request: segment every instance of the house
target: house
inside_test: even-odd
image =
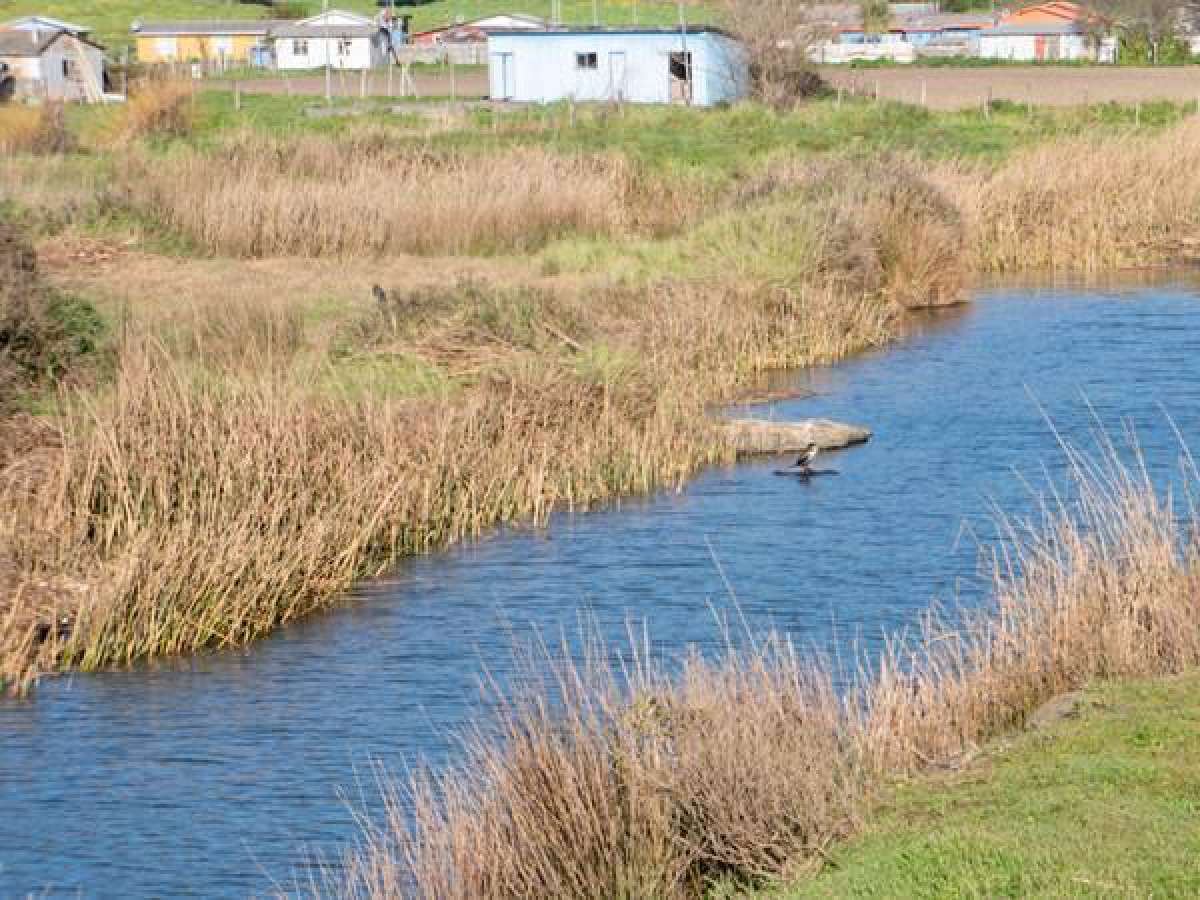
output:
[[[134,22],[131,30],[134,35],[137,59],[144,63],[200,62],[229,65],[247,63],[254,49],[265,42],[271,27],[280,23],[270,20],[247,20],[243,21],[184,21],[149,23]]]
[[[1004,15],[995,26],[980,31],[977,37],[977,55],[983,58],[1020,61],[1089,60],[1106,63],[1116,63],[1117,40],[1111,33],[1111,23],[1088,9],[1066,0],[1052,0],[1046,3],[1024,8]]]
[[[533,16],[518,14],[500,14],[444,26],[426,31],[413,34],[411,41],[414,46],[429,47],[451,43],[486,43],[488,30],[496,31],[514,29],[523,30],[545,28],[547,24],[546,20]]]
[[[270,37],[274,44],[276,66],[281,69],[313,69],[328,66],[339,69],[366,69],[386,64],[391,55],[391,33],[371,19],[352,13],[339,10],[331,10],[306,19],[278,24],[271,29]]]
[[[677,28],[548,26],[544,28],[495,30],[488,33],[489,94],[493,100],[546,104],[562,100],[589,101],[620,101],[636,103],[677,103],[708,107],[745,96],[749,83],[748,60],[744,47],[722,29],[700,25],[683,31]]]
[[[62,30],[43,30],[35,28],[10,28],[5,26],[0,29],[0,64],[6,72],[4,81],[12,80],[3,90],[18,98],[71,101],[103,102],[105,89],[105,60],[103,48],[80,34]]]

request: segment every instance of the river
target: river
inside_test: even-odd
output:
[[[1132,422],[1154,478],[1164,484],[1178,473],[1180,449],[1166,412],[1186,438],[1200,433],[1200,291],[1181,278],[1163,286],[1097,289],[996,288],[982,292],[970,306],[922,316],[909,339],[886,350],[791,379],[814,394],[753,411],[781,419],[822,416],[868,425],[876,434],[868,445],[822,457],[818,464],[840,474],[806,481],[773,476],[778,459],[707,471],[683,489],[584,514],[555,516],[548,530],[504,529],[479,542],[406,562],[391,577],[363,586],[342,608],[286,629],[250,648],[116,673],[46,679],[30,701],[0,703],[0,897],[34,891],[50,896],[246,896],[306,877],[314,859],[335,857],[357,834],[353,808],[374,809],[372,765],[422,757],[435,763],[454,751],[450,736],[479,706],[479,675],[509,672],[512,645],[535,633],[576,635],[581,618],[618,640],[630,622],[645,621],[656,646],[671,654],[690,644],[711,647],[720,639],[713,617],[735,607],[751,629],[778,626],[802,644],[843,651],[853,640],[874,647],[884,633],[911,624],[930,601],[973,603],[985,588],[978,577],[979,542],[989,540],[993,507],[1016,513],[1034,508],[1029,486],[1061,472],[1062,458],[1045,415],[1067,436],[1085,443],[1095,416],[1113,431]]]

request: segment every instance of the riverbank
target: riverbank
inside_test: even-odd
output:
[[[830,849],[819,875],[794,885],[764,892],[769,897],[1116,896],[1190,896],[1200,891],[1200,879],[1195,866],[1200,838],[1180,823],[1194,817],[1200,776],[1200,677],[1193,675],[1098,684],[1057,704],[1056,715],[1026,732],[996,740],[963,766],[950,771],[902,782],[888,790],[871,825],[853,842]]]
[[[108,335],[71,375],[33,370],[11,402],[43,426],[5,469],[2,538],[10,583],[3,656],[8,682],[23,686],[39,668],[102,668],[162,655],[244,643],[334,600],[354,580],[413,554],[512,520],[538,524],[555,505],[583,508],[621,494],[670,486],[733,453],[706,423],[705,410],[736,397],[765,372],[829,362],[893,338],[908,308],[956,301],[970,272],[1047,267],[1086,271],[1174,259],[1195,239],[1195,124],[1165,106],[1159,121],[1053,115],[982,120],[863,105],[820,104],[783,116],[762,110],[597,112],[573,130],[555,109],[497,122],[470,119],[433,132],[410,123],[239,125],[170,90],[121,119],[69,122],[72,152],[4,157],[3,202],[39,241],[49,288],[95,304]],[[880,142],[850,153],[830,145],[830,132]],[[707,158],[696,151],[733,132],[744,138]],[[802,153],[786,146],[804,134],[821,143]],[[961,141],[960,153],[928,143],[939,135]]]

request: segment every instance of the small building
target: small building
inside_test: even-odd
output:
[[[62,30],[45,30],[6,27],[0,30],[0,63],[4,68],[7,85],[4,89],[11,97],[64,101],[103,102],[105,90],[105,58],[103,48],[83,36]]]
[[[1015,61],[1078,61],[1087,60],[1105,63],[1116,63],[1118,41],[1111,33],[1111,23],[1088,9],[1066,0],[1053,0],[1048,3],[1027,7],[1002,17],[994,27],[981,30],[977,37],[977,55],[982,58]]]
[[[270,37],[274,45],[275,66],[284,70],[297,70],[323,68],[327,65],[337,69],[366,69],[387,64],[391,53],[391,33],[369,18],[340,10],[331,10],[315,16],[293,22],[278,23],[271,29]]]
[[[531,103],[549,103],[563,100],[677,104],[711,106],[745,97],[749,86],[748,56],[743,46],[725,31],[708,25],[687,28],[549,26],[545,28],[488,31],[489,94],[492,100]]]
[[[517,30],[527,30],[545,28],[548,22],[538,17],[520,14],[500,14],[452,24],[413,34],[411,40],[413,46],[430,47],[446,44],[479,43],[486,44],[488,31]]]
[[[211,21],[135,22],[131,30],[134,36],[137,60],[144,63],[200,62],[227,65],[243,64],[249,61],[253,49],[264,43],[271,28],[280,23],[270,20]]]

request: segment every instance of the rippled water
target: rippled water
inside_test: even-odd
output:
[[[682,491],[589,514],[556,516],[548,532],[506,531],[473,545],[409,562],[389,580],[369,586],[340,610],[288,629],[242,653],[222,653],[154,669],[46,681],[32,702],[0,704],[0,896],[43,890],[92,896],[247,895],[291,880],[314,854],[335,855],[357,832],[346,798],[371,782],[371,759],[392,763],[419,754],[436,761],[447,752],[446,734],[477,708],[477,681],[485,666],[503,675],[514,637],[576,629],[582,614],[616,637],[631,619],[647,619],[651,635],[666,649],[715,643],[713,608],[728,608],[732,590],[750,627],[778,625],[801,641],[829,646],[909,624],[929,601],[978,596],[976,536],[987,536],[991,504],[1016,512],[1031,508],[1031,497],[1014,472],[1039,480],[1043,467],[1055,472],[1061,459],[1039,406],[1072,438],[1086,438],[1092,412],[1111,427],[1133,421],[1155,476],[1167,480],[1178,468],[1179,449],[1164,409],[1188,438],[1200,435],[1200,302],[1194,289],[1178,286],[1109,292],[993,291],[966,308],[928,317],[909,341],[887,351],[802,377],[817,396],[776,404],[768,413],[781,419],[818,415],[864,423],[876,431],[872,443],[821,460],[841,475],[804,482],[772,476],[779,460],[707,472]]]

